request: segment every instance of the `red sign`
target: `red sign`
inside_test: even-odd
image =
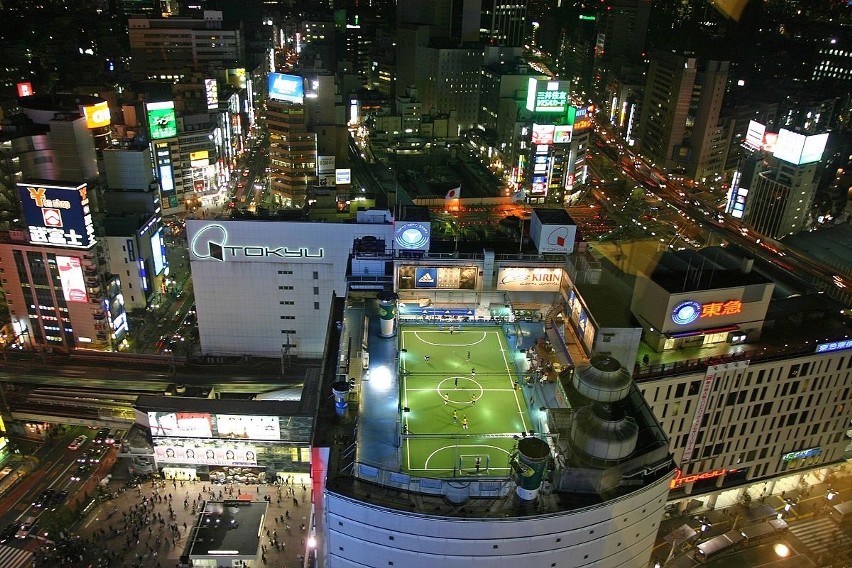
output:
[[[709,471],[682,477],[682,471],[678,468],[676,476],[670,483],[670,489],[675,489],[685,484],[694,482],[699,480],[712,479],[724,475],[728,470],[724,468]]]
[[[34,94],[32,86],[30,82],[17,83],[17,91],[18,97],[25,97],[30,96]]]

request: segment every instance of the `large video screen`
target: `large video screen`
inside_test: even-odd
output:
[[[80,258],[76,257],[60,256],[56,256],[56,260],[60,278],[61,285],[66,302],[88,303],[88,300]]]
[[[268,77],[268,94],[270,99],[278,100],[302,104],[304,97],[304,82],[303,78],[299,76],[276,73],[270,73]]]
[[[280,440],[280,432],[278,416],[254,416],[226,415],[216,414],[216,428],[219,438],[231,438],[261,440]]]
[[[158,275],[162,273],[165,267],[165,260],[163,254],[163,244],[159,228],[151,237],[150,241],[152,250],[152,256],[154,267],[154,274]]]
[[[152,436],[187,437],[205,437],[209,438],[213,436],[212,427],[212,415],[208,413],[178,412],[147,412]]]

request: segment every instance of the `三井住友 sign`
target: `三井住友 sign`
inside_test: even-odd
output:
[[[42,245],[54,245],[59,247],[87,249],[95,244],[95,234],[88,196],[86,183],[73,186],[45,185],[36,185],[19,182],[18,187],[24,214],[30,237],[30,243]]]
[[[690,324],[700,318],[712,318],[740,314],[743,309],[743,304],[741,300],[730,300],[722,302],[710,302],[702,304],[692,300],[678,303],[672,311],[671,319],[675,324],[682,325]]]

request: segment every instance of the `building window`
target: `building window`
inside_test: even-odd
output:
[[[319,279],[319,275],[318,271],[313,271],[313,278],[314,280],[318,280]]]
[[[319,310],[320,308],[320,303],[318,302],[314,302],[314,308],[315,310]]]
[[[313,294],[315,295],[319,295],[319,287],[313,287]]]

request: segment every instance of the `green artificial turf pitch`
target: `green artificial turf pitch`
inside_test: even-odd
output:
[[[509,457],[517,441],[512,437],[530,429],[531,422],[523,390],[514,388],[517,378],[511,357],[518,355],[510,352],[502,327],[456,326],[451,334],[446,324],[440,330],[436,327],[400,326],[401,404],[409,410],[403,413],[402,469],[410,474],[429,477],[474,476],[507,476],[509,472]],[[468,429],[462,427],[465,416],[468,421]],[[476,469],[477,456],[480,460],[479,473]],[[457,420],[453,422],[453,411],[457,412]]]

